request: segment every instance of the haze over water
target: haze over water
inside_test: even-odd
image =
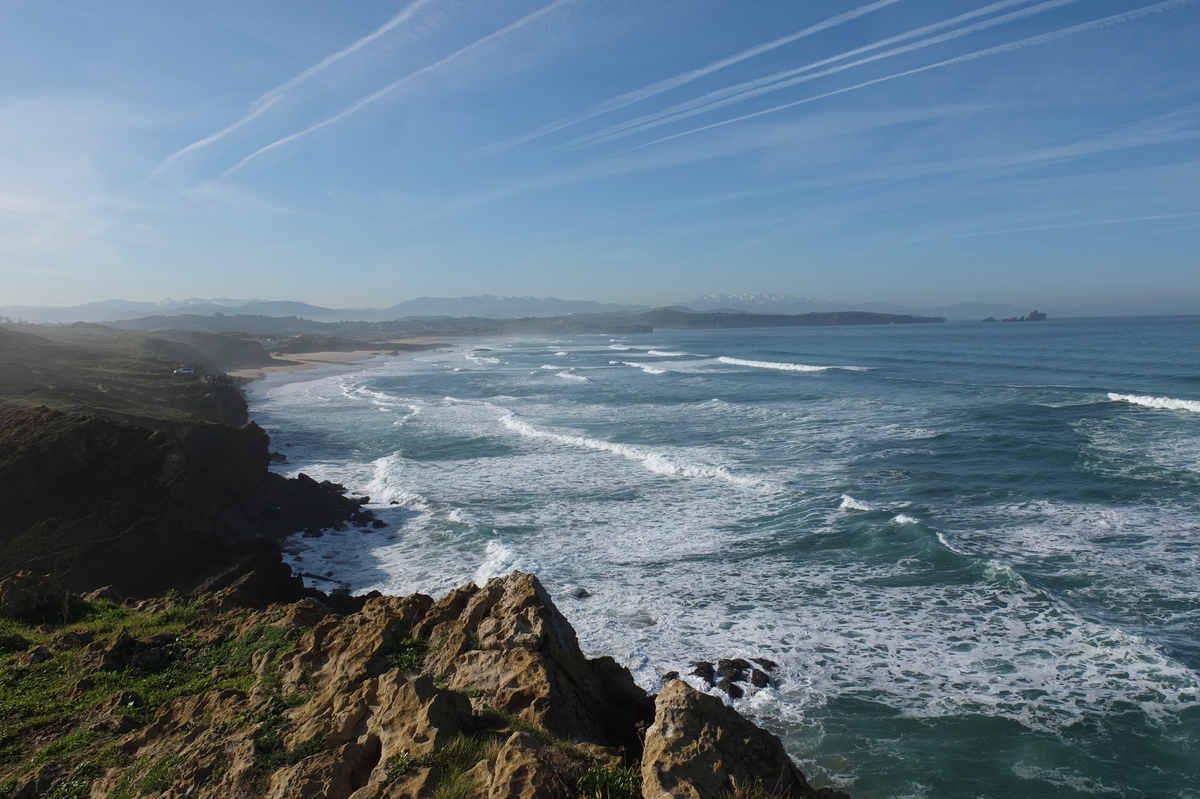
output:
[[[842,786],[857,798],[920,797],[1200,796],[1200,347],[1200,317],[664,332],[641,336],[480,340],[331,375],[277,376],[250,386],[255,416],[290,460],[282,469],[338,481],[372,498],[371,508],[391,526],[377,532],[348,531],[294,540],[292,562],[319,586],[433,594],[515,569],[536,572],[577,630],[588,655],[614,655],[652,692],[668,670],[688,671],[692,660],[760,656],[780,663],[777,684],[734,704],[780,735],[814,782]]]

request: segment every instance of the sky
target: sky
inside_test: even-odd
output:
[[[1200,313],[1200,0],[898,0],[801,2],[797,0],[200,0],[184,3],[119,0],[0,0],[0,305],[68,305],[114,298],[145,300],[224,297],[303,301],[330,307],[383,307],[420,296],[521,295],[661,305],[711,293],[763,293],[924,306],[976,301],[1011,304],[1066,315]]]

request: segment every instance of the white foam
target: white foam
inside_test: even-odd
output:
[[[841,497],[841,502],[839,506],[839,510],[872,511],[877,509],[872,506],[852,497],[844,493]]]
[[[895,523],[905,525],[915,524],[919,523],[918,520],[905,514],[898,514],[891,520]]]
[[[498,540],[487,541],[485,549],[485,558],[476,571],[473,582],[481,588],[492,578],[505,576],[518,569],[520,564],[517,554]]]
[[[523,436],[550,441],[568,446],[614,454],[638,463],[651,472],[659,475],[692,478],[716,478],[737,485],[749,487],[762,485],[761,480],[732,474],[726,467],[695,462],[675,454],[642,446],[619,443],[540,429],[508,412],[501,417],[502,424]]]
[[[1175,399],[1170,398],[1109,393],[1108,397],[1114,401],[1121,401],[1150,408],[1170,410],[1182,410],[1200,413],[1200,401]]]
[[[821,372],[833,368],[826,366],[815,366],[803,364],[773,362],[741,359],[722,356],[716,359],[724,364],[756,368],[803,372]]]
[[[852,371],[868,371],[869,367],[847,366],[818,366],[795,363],[762,361],[741,359],[724,356],[720,356],[715,360],[725,364],[755,368],[802,372],[821,372],[833,369]]]
[[[589,382],[589,380],[586,376],[577,374],[570,370],[557,372],[556,376],[560,378],[568,379],[580,382]]]
[[[662,357],[681,357],[690,355],[690,353],[684,352],[663,351],[654,349],[650,349],[645,354],[649,356]]]
[[[1120,613],[1139,625],[1170,625],[1170,606],[1194,607],[1196,574],[1200,572],[1200,552],[1196,551],[1194,517],[1185,510],[1171,506],[1113,507],[1097,503],[1041,501],[988,508],[985,520],[968,511],[960,511],[953,520],[954,539],[982,556],[1001,559],[1028,571],[1051,576],[1065,575],[1073,581],[1087,578],[1072,590],[1079,599],[1093,597],[1097,606],[1120,607]]]
[[[936,531],[935,534],[938,540],[944,547],[957,554],[965,556],[971,556],[971,554],[965,550],[955,547],[941,531]]]
[[[408,488],[403,481],[401,464],[402,458],[399,452],[373,461],[373,475],[363,490],[373,498],[374,503],[390,505],[396,503],[409,510],[424,511],[430,509],[426,498]]]
[[[1126,788],[1108,786],[1095,777],[1083,775],[1076,770],[1067,766],[1062,766],[1052,769],[1028,763],[1022,759],[1013,764],[1011,772],[1020,779],[1043,781],[1060,788],[1067,789],[1080,795],[1117,794],[1127,794]]]
[[[474,395],[446,370],[449,354],[394,369],[424,376],[419,415],[388,440],[389,428],[367,399],[294,392],[293,426],[314,429],[315,466],[295,456],[296,469],[370,492],[390,526],[373,534],[355,530],[299,541],[302,569],[318,560],[354,589],[439,595],[452,587],[517,568],[535,570],[568,615],[588,656],[611,655],[631,668],[644,688],[691,659],[762,655],[779,662],[778,687],[739,701],[777,727],[811,722],[811,708],[831,698],[861,699],[914,718],[974,714],[1015,720],[1033,729],[1053,731],[1141,707],[1168,722],[1199,702],[1200,678],[1137,631],[1149,626],[1105,624],[1021,576],[1035,563],[1057,558],[1105,579],[1095,590],[1143,591],[1153,585],[1166,607],[1178,596],[1194,614],[1195,514],[1176,507],[1117,509],[1107,516],[1099,506],[1032,508],[961,507],[950,497],[935,511],[890,502],[878,508],[839,492],[858,484],[862,440],[900,442],[947,423],[927,407],[846,396],[739,402],[735,393],[698,385],[692,401],[655,403],[638,396],[637,418],[629,418],[631,402],[587,403],[578,387],[530,376],[550,353],[533,347],[504,353],[508,364],[474,372],[495,379],[488,401],[441,399],[442,394]],[[987,569],[956,570],[949,581],[940,580],[936,566],[915,556],[879,563],[862,556],[798,558],[789,549],[811,536],[897,522],[908,516],[937,519],[939,539],[986,561]],[[399,451],[449,437],[487,439],[487,454],[452,461],[404,457]],[[734,490],[713,472],[725,468],[740,478],[739,462],[754,474],[770,474],[786,491]],[[1132,527],[1146,534],[1144,563],[1094,539]],[[721,368],[719,362],[658,360],[674,371]],[[1149,414],[1126,413],[1102,421],[1106,428],[1145,422]],[[1143,601],[1155,624],[1169,624],[1171,609]],[[705,446],[668,446],[658,441],[688,441],[686,427],[702,433]],[[618,357],[598,341],[581,365]],[[609,370],[613,385],[645,385],[634,373]],[[567,585],[585,587],[592,595],[582,599],[565,593]],[[349,439],[360,448],[352,455],[333,450]],[[847,512],[888,510],[876,518]],[[365,473],[353,458],[372,460]],[[1178,622],[1193,630],[1194,617]]]
[[[646,374],[659,375],[667,373],[668,370],[645,363],[635,362],[613,362],[622,365],[638,368]]]

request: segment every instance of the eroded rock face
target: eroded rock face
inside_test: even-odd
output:
[[[516,573],[481,586],[466,586],[437,601],[423,595],[370,597],[356,612],[342,614],[314,599],[257,610],[256,599],[234,587],[188,599],[171,596],[136,604],[150,618],[192,613],[186,633],[132,634],[124,628],[94,636],[69,629],[46,633],[50,657],[72,657],[83,677],[74,684],[77,697],[114,680],[202,662],[216,674],[242,663],[236,684],[148,705],[149,696],[123,689],[86,708],[58,734],[90,733],[85,748],[27,771],[12,772],[15,796],[41,796],[62,782],[86,780],[92,797],[116,795],[340,799],[432,799],[435,795],[533,799],[569,799],[602,795],[630,799],[638,794],[639,763],[644,797],[712,798],[762,786],[779,797],[818,797],[786,756],[777,738],[755,727],[718,700],[673,680],[654,703],[612,658],[585,659],[573,631],[534,576]],[[584,781],[598,776],[625,785],[616,793]],[[16,668],[36,668],[33,654],[44,646],[20,652]],[[224,647],[230,658],[214,664],[203,657],[210,647]]]
[[[478,695],[477,704],[499,707],[566,739],[624,747],[636,757],[641,743],[633,728],[638,723],[648,724],[653,714],[653,703],[627,672],[608,658],[587,661],[581,652],[573,629],[557,609],[535,576],[517,572],[504,579],[494,579],[481,589],[473,585],[458,589],[433,606],[417,630],[430,638],[434,648],[429,665],[436,673],[446,674],[450,688]]]
[[[710,799],[762,790],[769,796],[793,799],[813,799],[843,795],[827,791],[819,793],[811,787],[788,756],[777,737],[757,727],[715,697],[697,692],[679,679],[668,682],[657,698],[654,723],[647,731],[642,767],[644,799],[679,797],[685,799]]]

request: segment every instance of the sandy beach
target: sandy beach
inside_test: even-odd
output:
[[[289,354],[285,357],[272,356],[277,364],[231,370],[226,373],[237,382],[247,382],[261,379],[268,375],[281,372],[295,372],[304,371],[341,364],[348,365],[361,363],[376,357],[390,356],[397,349],[380,348],[348,351],[325,351],[306,353]],[[447,344],[443,340],[424,337],[390,340],[387,345],[419,345],[434,346]],[[411,354],[411,350],[400,349],[398,355]]]

